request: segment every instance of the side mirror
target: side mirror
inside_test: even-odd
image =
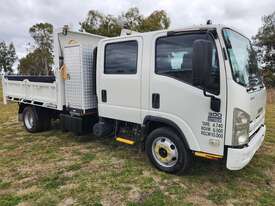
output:
[[[193,42],[193,54],[192,58],[193,72],[193,84],[199,86],[203,86],[201,87],[206,88],[208,87],[210,82],[211,82],[211,73],[212,59],[213,45],[211,41],[202,39],[200,39]]]
[[[220,103],[221,105],[220,99],[219,99],[212,95],[208,95],[206,92],[206,89],[211,87],[212,78],[211,75],[213,46],[212,42],[208,40],[200,39],[193,42],[193,55],[192,59],[193,71],[193,84],[197,86],[202,86],[204,95],[211,98],[210,108],[214,111],[216,112],[220,112]]]

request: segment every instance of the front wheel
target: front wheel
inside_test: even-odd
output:
[[[149,135],[146,140],[145,145],[145,149],[149,159],[155,167],[162,171],[176,174],[185,172],[189,169],[191,165],[192,155],[190,151],[187,147],[182,140],[174,131],[167,127],[164,127],[153,130]]]

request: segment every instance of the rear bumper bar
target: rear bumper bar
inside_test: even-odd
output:
[[[228,148],[227,158],[226,167],[230,170],[239,170],[246,166],[250,161],[253,157],[254,155],[261,145],[264,139],[265,135],[266,128],[263,124],[259,130],[248,144],[248,146],[240,149],[238,148]]]

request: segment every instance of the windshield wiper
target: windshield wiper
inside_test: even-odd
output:
[[[252,86],[253,87],[249,87],[245,90],[247,90],[247,92],[254,91],[256,90],[256,88]]]
[[[257,90],[257,86],[259,86],[259,89],[265,88],[264,87],[262,80],[257,78],[258,77],[250,77],[249,80],[249,85],[247,89],[247,92],[252,91],[253,91]]]

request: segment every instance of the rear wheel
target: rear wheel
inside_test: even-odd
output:
[[[23,113],[23,123],[26,130],[32,133],[39,132],[41,129],[41,124],[38,119],[38,114],[34,108],[30,106],[28,106],[24,108]]]
[[[148,156],[153,165],[159,169],[159,170],[164,171],[170,173],[184,173],[189,169],[191,165],[192,155],[190,151],[187,147],[182,140],[174,131],[167,127],[164,127],[153,130],[149,135],[146,140],[145,145],[145,149]]]
[[[49,114],[45,111],[41,109],[40,110],[37,108],[30,106],[28,106],[24,108],[23,113],[23,123],[26,130],[32,133],[34,133],[47,130],[50,128],[51,124],[51,119]]]

